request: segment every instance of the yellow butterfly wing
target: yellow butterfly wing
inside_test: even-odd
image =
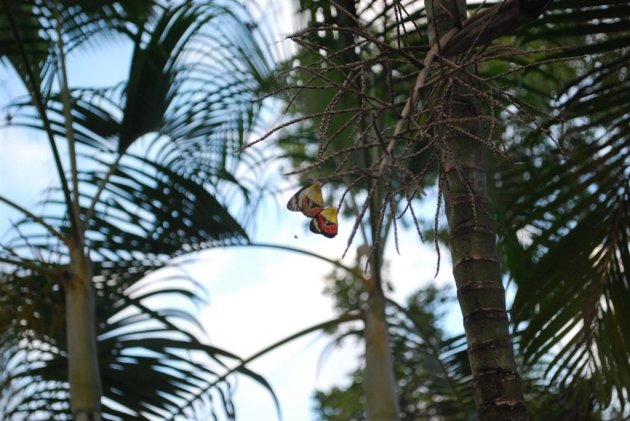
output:
[[[333,207],[329,207],[324,209],[316,216],[312,219],[309,225],[309,229],[314,233],[323,235],[328,238],[332,238],[336,236],[338,232],[338,210]]]
[[[314,217],[320,214],[323,210],[324,202],[320,183],[315,183],[301,189],[291,197],[287,204],[287,209],[301,212],[308,217]]]

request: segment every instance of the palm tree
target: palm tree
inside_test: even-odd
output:
[[[474,97],[480,89],[468,67],[487,58],[476,47],[486,47],[492,40],[537,17],[549,1],[520,2],[510,1],[478,13],[466,21],[466,2],[427,2],[426,9],[403,2],[396,2],[383,8],[374,4],[362,6],[352,1],[336,3],[300,2],[311,18],[310,26],[293,37],[302,48],[298,67],[288,71],[288,88],[296,88],[296,93],[288,98],[291,104],[303,101],[303,114],[292,122],[313,119],[318,126],[317,147],[309,164],[299,166],[296,172],[342,187],[340,203],[354,191],[367,196],[362,205],[352,201],[347,207],[357,217],[350,241],[360,229],[364,216],[369,220],[373,290],[369,293],[381,306],[367,304],[366,318],[373,314],[381,327],[385,326],[384,298],[380,279],[381,246],[392,226],[396,236],[397,221],[406,216],[421,234],[414,210],[414,199],[421,195],[425,183],[438,177],[450,230],[449,246],[453,256],[455,277],[466,329],[476,397],[480,418],[485,419],[500,416],[526,417],[509,331],[506,307],[486,177],[488,170],[488,149],[494,149],[493,133],[485,128],[495,120]],[[378,381],[369,374],[377,371],[381,378],[391,379],[390,356],[371,363],[369,339],[366,346],[366,399],[368,419],[395,419],[398,411],[396,399],[379,400],[373,397],[395,397],[395,386],[389,381]],[[289,153],[308,155],[309,149],[296,143],[293,132]],[[387,344],[387,331],[384,327],[377,342]],[[496,106],[497,100],[491,94],[488,99]],[[430,74],[434,62],[440,65]],[[408,84],[414,74],[415,84]],[[417,59],[422,52],[425,60]]]
[[[496,232],[492,218],[491,203],[488,191],[488,146],[492,147],[491,134],[485,134],[483,124],[484,104],[477,99],[473,78],[465,70],[454,74],[431,91],[431,119],[437,121],[436,134],[441,166],[440,171],[445,210],[449,228],[449,243],[453,264],[453,271],[468,344],[468,352],[473,380],[474,395],[480,420],[506,419],[527,419],[520,378],[516,365],[509,329],[505,297],[495,240]],[[437,46],[451,31],[459,26],[467,5],[462,1],[448,4],[428,2],[427,15],[431,45]]]
[[[72,414],[77,420],[110,417],[166,416],[196,410],[187,406],[192,397],[200,404],[196,411],[213,411],[217,403],[233,419],[230,382],[222,374],[238,357],[204,343],[198,331],[181,323],[196,323],[195,312],[149,306],[148,302],[156,297],[177,295],[196,302],[202,295],[193,281],[148,286],[141,279],[170,263],[174,257],[193,250],[247,241],[247,234],[221,201],[222,194],[242,194],[245,201],[253,185],[234,179],[238,161],[234,158],[246,135],[258,125],[261,104],[252,100],[270,75],[271,57],[260,45],[265,32],[256,30],[246,9],[237,5],[186,2],[120,1],[99,3],[2,1],[0,54],[22,80],[28,96],[7,106],[8,124],[40,130],[45,134],[54,156],[59,184],[43,201],[45,213],[38,214],[3,196],[0,202],[21,212],[24,218],[13,224],[13,236],[2,243],[2,365],[3,418],[41,416],[52,419]],[[127,82],[108,88],[75,88],[68,81],[66,56],[102,36],[120,36],[134,46]],[[240,364],[238,370],[270,388],[264,379]],[[197,391],[208,389],[213,392],[201,395]]]

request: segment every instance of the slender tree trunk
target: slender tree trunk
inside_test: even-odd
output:
[[[437,120],[445,118],[451,121],[438,127],[437,134],[440,142],[445,206],[450,235],[450,247],[459,303],[462,311],[473,378],[474,395],[480,420],[527,420],[520,378],[516,368],[512,343],[508,327],[508,320],[496,242],[496,232],[491,209],[487,183],[488,160],[491,155],[479,140],[484,138],[482,121],[469,118],[481,114],[481,105],[476,94],[469,86],[472,81],[462,72],[452,76],[451,83],[446,83],[440,94],[443,99],[433,112]],[[442,35],[460,24],[460,19],[465,9],[465,0],[431,0],[427,5],[431,42],[435,43]]]
[[[99,368],[96,335],[95,310],[95,293],[92,281],[91,264],[89,260],[80,249],[74,249],[72,255],[70,272],[64,282],[66,313],[66,325],[68,356],[71,411],[77,421],[97,421],[101,419],[101,382]]]
[[[364,384],[367,418],[371,421],[393,421],[399,419],[399,411],[395,377],[393,371],[393,361],[389,341],[388,327],[385,317],[385,311],[386,301],[382,287],[381,272],[381,255],[380,251],[375,251],[371,263],[371,277],[372,285],[370,289],[365,318],[365,359]]]

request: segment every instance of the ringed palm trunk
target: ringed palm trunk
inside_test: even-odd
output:
[[[523,397],[520,377],[517,371],[511,337],[509,333],[507,312],[496,243],[496,231],[491,209],[488,191],[487,172],[490,153],[478,139],[484,139],[483,126],[480,120],[469,118],[481,114],[481,105],[464,72],[460,72],[452,76],[456,81],[443,88],[439,95],[443,97],[442,109],[448,109],[448,113],[437,117],[448,119],[451,123],[438,126],[437,133],[440,143],[446,217],[448,222],[450,247],[459,303],[463,316],[473,380],[474,394],[479,420],[527,420],[527,415]],[[465,0],[432,0],[427,3],[427,15],[429,20],[430,42],[434,43],[444,34],[460,24],[459,20],[465,12]]]
[[[65,296],[67,345],[68,356],[71,411],[76,421],[97,421],[101,419],[101,382],[99,368],[96,335],[95,310],[95,293],[92,281],[91,263],[81,248],[73,248],[70,269],[63,283]]]

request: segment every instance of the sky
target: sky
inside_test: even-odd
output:
[[[299,330],[335,317],[332,299],[322,294],[325,276],[331,271],[331,265],[311,257],[276,250],[257,248],[230,248],[210,250],[197,254],[195,262],[186,266],[187,272],[206,287],[210,296],[209,305],[201,309],[200,316],[211,343],[245,358],[265,347]],[[311,397],[315,388],[323,389],[347,383],[347,374],[358,366],[363,349],[361,343],[348,341],[344,346],[321,358],[331,339],[315,332],[258,359],[250,366],[271,383],[279,399],[284,419],[288,421],[306,421],[313,418]],[[57,182],[48,144],[39,134],[30,131],[0,128],[0,194],[34,210],[43,190]],[[297,247],[335,259],[342,258],[353,221],[341,220],[339,235],[332,240],[309,233],[306,219],[302,215],[285,210],[283,205],[293,192],[287,190],[282,197],[266,201],[256,215],[256,230],[250,235],[256,241]],[[415,232],[403,232],[399,233],[400,255],[396,251],[391,240],[385,253],[388,266],[386,276],[394,286],[393,299],[402,302],[412,292],[433,282],[439,285],[453,284],[448,253],[443,252],[440,273],[434,278],[437,260],[433,244],[421,244]],[[96,81],[105,86],[123,80],[127,72],[129,49],[125,44],[113,43],[81,52],[71,58],[69,76],[72,86],[90,86]],[[239,421],[276,420],[274,404],[267,391],[250,380],[240,377],[235,402]],[[22,90],[16,79],[8,73],[6,67],[0,66],[0,107]],[[0,238],[4,236],[9,226],[9,220],[16,220],[17,214],[0,205]],[[452,332],[461,331],[461,317],[456,307],[449,312],[447,326]],[[352,265],[355,243],[343,262]],[[433,209],[434,203],[425,204],[427,210]]]

